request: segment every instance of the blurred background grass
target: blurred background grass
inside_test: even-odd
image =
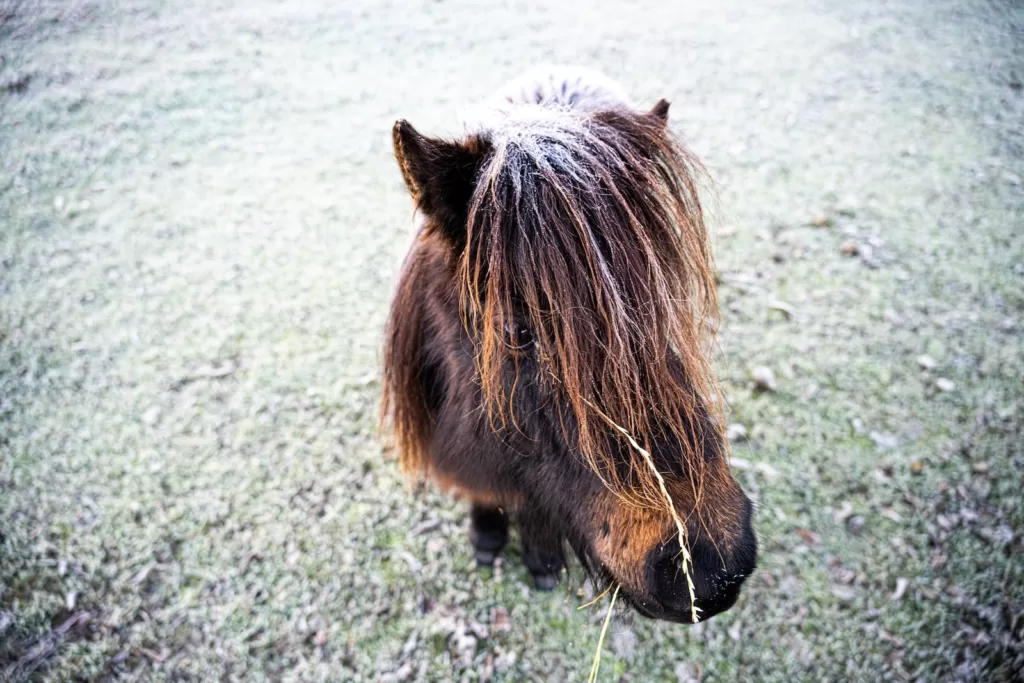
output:
[[[72,2],[1,0],[0,22],[0,680],[582,680],[596,646],[604,604],[577,612],[588,592],[576,572],[550,596],[530,592],[515,543],[494,572],[473,570],[461,505],[404,482],[375,434],[379,335],[412,210],[390,152],[391,121],[406,116],[423,131],[457,133],[457,110],[536,62],[586,63],[620,80],[641,102],[671,99],[673,124],[702,157],[721,186],[715,231],[723,310],[721,371],[729,396],[737,475],[757,502],[763,565],[734,611],[693,628],[615,615],[602,669],[602,681],[1019,680],[1024,658],[1024,341],[1024,238],[1022,234],[1022,10],[1018,2],[894,2],[871,5],[816,1],[654,3],[292,2]]]

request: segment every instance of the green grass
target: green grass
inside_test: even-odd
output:
[[[733,611],[692,628],[615,613],[603,656],[601,681],[1014,680],[1024,664],[1024,253],[1022,179],[1020,11],[998,3],[890,3],[878,8],[735,3],[488,7],[449,2],[394,8],[371,3],[137,3],[129,5],[21,3],[0,28],[0,680],[586,680],[607,604],[577,610],[589,597],[576,571],[551,595],[530,591],[515,541],[494,572],[473,569],[462,505],[404,480],[376,434],[380,330],[411,215],[387,136],[393,119],[406,116],[425,132],[454,131],[457,109],[536,61],[586,61],[618,78],[645,103],[671,98],[673,125],[691,141],[720,184],[715,246],[722,283],[721,372],[735,422],[745,425],[750,440],[735,444],[739,480],[756,501],[762,565]],[[777,392],[754,393],[748,373],[760,365],[775,371]],[[870,247],[871,255],[842,256],[848,239]],[[508,630],[492,622],[507,610]]]

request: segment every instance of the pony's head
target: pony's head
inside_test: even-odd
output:
[[[688,623],[730,608],[756,563],[751,504],[731,474],[726,455],[720,394],[713,378],[710,354],[717,309],[712,260],[697,188],[703,167],[668,129],[666,101],[644,114],[623,108],[589,111],[536,106],[516,106],[458,142],[427,138],[403,120],[394,125],[394,145],[403,175],[425,221],[421,238],[439,240],[446,249],[465,338],[474,357],[475,385],[467,386],[488,426],[507,448],[480,451],[480,457],[515,458],[522,499],[541,508],[567,539],[591,575],[615,585],[643,615]],[[404,424],[399,413],[396,428],[406,464],[417,465],[426,446],[413,438],[420,425]]]

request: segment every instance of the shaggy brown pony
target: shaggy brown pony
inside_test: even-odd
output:
[[[730,473],[722,431],[724,421],[708,349],[718,311],[712,261],[698,190],[703,167],[669,130],[665,100],[644,114],[634,109],[615,86],[599,77],[569,74],[516,82],[495,97],[464,139],[453,141],[424,137],[403,119],[394,125],[394,151],[419,213],[417,233],[403,267],[385,335],[383,411],[405,468],[467,498],[471,504],[470,538],[480,564],[490,564],[507,542],[510,519],[519,526],[525,562],[539,589],[552,589],[561,573],[567,543],[591,576],[618,589],[645,616],[689,623],[730,608],[757,563],[751,504]]]

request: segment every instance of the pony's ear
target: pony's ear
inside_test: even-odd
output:
[[[654,106],[647,115],[648,116],[657,120],[663,125],[668,124],[668,115],[670,104],[666,99],[660,99]]]
[[[462,144],[423,136],[406,120],[399,120],[394,124],[393,137],[395,155],[408,188],[419,209],[435,220],[437,226],[455,247],[464,245],[467,213],[474,189],[475,178],[485,156],[485,143],[474,137]]]

